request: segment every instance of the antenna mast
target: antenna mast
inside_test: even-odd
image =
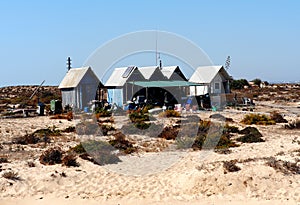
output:
[[[231,60],[230,56],[228,56],[225,63],[225,68],[227,71],[230,67]]]
[[[71,68],[71,58],[69,56],[67,59],[67,66],[68,72]]]
[[[156,50],[155,54],[156,64],[157,67],[158,63],[157,61],[158,59],[157,44],[157,30],[156,33]]]

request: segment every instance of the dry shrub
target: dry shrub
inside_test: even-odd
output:
[[[32,161],[28,161],[27,163],[28,167],[35,167],[35,163]]]
[[[6,172],[5,171],[2,175],[2,177],[6,178],[7,179],[14,180],[18,180],[21,178],[19,177],[17,172],[9,171]]]
[[[12,143],[15,144],[27,145],[30,144],[36,144],[40,142],[44,142],[49,143],[51,139],[46,135],[43,137],[36,136],[35,134],[26,134],[26,135],[19,137],[13,138]]]
[[[25,134],[24,136],[13,138],[12,141],[13,144],[23,144],[21,145],[36,144],[42,142],[46,143],[50,143],[51,139],[49,136],[61,136],[61,132],[54,127],[52,128],[39,129],[34,132],[30,134]]]
[[[61,131],[62,132],[69,133],[77,131],[75,130],[77,129],[73,126],[70,126]]]
[[[106,136],[107,136],[109,131],[115,131],[116,130],[112,125],[106,124],[101,124],[100,127],[101,130],[103,135]]]
[[[105,123],[114,123],[114,119],[115,118],[111,117],[107,119],[99,119],[97,120],[100,124]]]
[[[233,119],[232,118],[228,118],[218,113],[216,114],[209,115],[211,116],[209,118],[218,120],[223,121],[229,122],[233,122]]]
[[[63,151],[58,147],[53,147],[55,148],[51,148],[43,152],[39,159],[40,163],[46,165],[51,165],[63,163],[62,162]]]
[[[228,133],[239,133],[239,128],[235,126],[231,126],[227,124],[224,126],[224,131]]]
[[[120,162],[121,160],[114,154],[111,152],[115,151],[114,147],[109,144],[109,143],[102,141],[88,140],[90,141],[83,142],[70,149],[70,151],[73,151],[78,154],[82,159],[87,160],[99,165],[112,164]]]
[[[79,165],[76,160],[77,156],[73,153],[67,153],[62,159],[62,164],[65,166],[69,167],[73,166],[74,167],[78,167]]]
[[[98,119],[102,117],[111,117],[112,116],[112,112],[104,109],[97,109],[95,113],[96,119]]]
[[[208,149],[227,149],[230,147],[237,147],[238,145],[230,139],[230,135],[228,131],[228,129],[223,129],[223,128],[222,124],[218,123],[213,123],[210,121],[200,121],[200,123],[198,124],[194,124],[192,123],[185,126],[180,133],[180,134],[181,135],[176,138],[177,146],[180,148],[187,148],[191,147],[195,150]],[[194,131],[198,125],[198,129],[196,133]]]
[[[159,113],[159,117],[168,117],[166,118],[173,117],[181,117],[180,113],[178,111],[172,110],[166,110],[166,111]]]
[[[277,123],[285,123],[289,122],[285,119],[284,119],[282,115],[275,111],[271,113],[270,118],[272,120],[276,122]]]
[[[246,116],[242,119],[241,123],[248,125],[253,125],[251,124],[260,125],[272,125],[276,124],[274,120],[273,120],[269,117],[263,114],[247,114],[249,115],[244,115]]]
[[[229,172],[236,172],[241,170],[241,168],[236,165],[237,161],[238,160],[233,160],[229,161],[224,161],[223,164],[224,172],[225,174]]]
[[[131,142],[127,140],[125,135],[123,133],[119,132],[115,134],[114,135],[114,139],[109,141],[109,145],[110,144],[115,148],[125,153],[125,154],[129,154],[135,152],[136,150],[136,149]]]
[[[175,140],[179,132],[179,130],[178,129],[171,126],[166,126],[168,127],[165,127],[162,131],[157,137],[166,139],[167,140]]]
[[[123,125],[121,129],[124,134],[130,135],[134,134],[139,135],[145,135],[151,137],[157,137],[160,133],[163,128],[163,125],[161,124],[149,123],[143,122],[139,122],[137,123],[130,123]]]
[[[273,157],[271,157],[267,162],[266,164],[271,167],[278,171],[279,171],[285,174],[300,174],[300,166],[296,164],[298,163],[296,161],[295,163],[281,160],[277,160]]]
[[[261,138],[263,137],[262,135],[258,130],[257,128],[253,127],[247,127],[245,128],[238,133],[243,134],[245,135],[238,138],[237,137],[237,141],[238,141],[245,143],[251,143],[264,142],[266,141]]]
[[[66,114],[55,114],[55,115],[50,117],[50,119],[64,119],[70,121],[73,119],[73,112],[69,111],[71,112],[69,112]]]
[[[8,157],[6,156],[0,156],[0,163],[8,163]]]
[[[131,113],[129,115],[129,119],[130,119],[132,123],[140,123],[146,121],[150,121],[149,114],[147,113],[145,113],[139,110],[135,110],[137,111],[131,111]]]

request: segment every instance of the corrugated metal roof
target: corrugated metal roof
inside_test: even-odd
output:
[[[161,72],[158,67],[159,66],[148,66],[146,67],[139,67],[138,69],[143,76],[146,80],[149,80],[154,73],[157,72],[158,69],[158,72]]]
[[[204,66],[198,67],[189,80],[189,82],[201,83],[206,84],[210,83],[219,72],[223,72],[222,73],[227,80],[231,79],[227,72],[223,67],[224,66],[221,65],[217,66]]]
[[[162,87],[160,88],[169,87],[188,86],[195,86],[199,85],[198,83],[194,83],[185,81],[137,81],[133,82],[129,82],[130,84],[137,85],[143,87]]]
[[[82,67],[80,68],[73,68],[69,70],[61,82],[59,86],[59,88],[72,88],[77,87],[80,82],[86,73],[90,70],[94,76],[98,79],[91,69],[90,67]]]
[[[170,78],[175,71],[178,66],[166,66],[168,67],[163,67],[162,66],[161,71],[166,78],[167,76],[167,79],[171,79]]]

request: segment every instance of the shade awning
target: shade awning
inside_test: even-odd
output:
[[[192,86],[198,86],[202,85],[202,84],[190,82],[184,81],[133,81],[135,82],[131,81],[133,82],[129,82],[127,83],[143,87],[175,87]]]

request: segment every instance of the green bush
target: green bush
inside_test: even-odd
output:
[[[131,122],[136,123],[144,122],[145,121],[149,121],[149,115],[144,113],[140,111],[132,111],[129,115],[129,120],[130,118]]]
[[[234,80],[230,82],[230,88],[234,90],[237,89],[243,89],[245,85],[246,86],[249,86],[249,84],[247,80],[245,79],[240,79],[238,80]]]
[[[111,111],[106,110],[102,108],[97,108],[95,111],[95,115],[97,119],[101,117],[111,117],[112,113]]]

